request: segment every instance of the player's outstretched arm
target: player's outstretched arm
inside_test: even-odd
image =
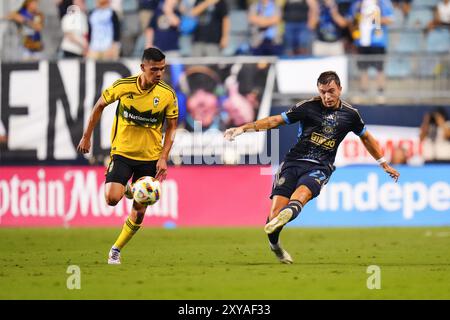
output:
[[[389,174],[391,178],[393,178],[396,183],[400,175],[398,171],[390,166],[384,157],[383,158],[382,152],[377,142],[373,136],[367,131],[360,137],[362,142],[367,150],[377,161],[384,170],[385,172]]]
[[[90,149],[91,145],[91,136],[94,129],[98,122],[101,117],[103,110],[107,105],[102,96],[97,101],[91,113],[88,123],[87,127],[84,132],[82,137],[77,148],[78,151],[82,153],[88,153]]]
[[[233,141],[235,137],[245,132],[259,131],[264,130],[269,130],[277,127],[281,125],[286,124],[281,115],[274,115],[276,116],[271,116],[255,121],[245,124],[239,127],[235,127],[227,129],[224,134],[225,139],[230,140],[228,141]]]

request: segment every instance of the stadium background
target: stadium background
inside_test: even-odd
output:
[[[57,48],[58,39],[56,10],[50,1],[41,0],[41,7],[47,15],[45,46],[48,59],[36,62],[19,62],[14,60],[15,36],[14,26],[2,24],[1,97],[0,115],[9,143],[0,145],[0,227],[34,227],[18,231],[20,235],[48,233],[47,227],[80,227],[114,227],[105,241],[111,241],[128,213],[129,205],[124,199],[116,208],[107,207],[103,198],[104,161],[108,158],[109,133],[114,107],[106,113],[100,127],[94,133],[94,152],[85,158],[76,154],[75,149],[94,101],[104,87],[119,77],[137,73],[139,47],[127,48],[129,56],[114,62],[66,61],[59,59]],[[424,164],[423,149],[419,139],[419,127],[425,114],[440,106],[450,114],[450,92],[449,69],[450,35],[443,31],[443,39],[431,39],[417,30],[423,30],[419,17],[415,25],[391,26],[389,51],[385,58],[387,81],[384,104],[377,104],[377,94],[370,92],[361,103],[354,103],[371,131],[378,137],[388,160],[397,146],[405,149],[410,159],[409,164],[397,165],[402,175],[398,184],[393,184],[365,152],[355,137],[347,137],[338,155],[337,170],[319,198],[310,203],[290,227],[352,227],[341,232],[350,234],[356,230],[355,242],[363,232],[374,233],[374,242],[383,237],[397,238],[396,229],[361,229],[357,227],[416,227],[401,242],[405,251],[412,248],[412,238],[423,237],[437,259],[414,257],[416,263],[430,261],[441,268],[440,280],[445,283],[448,278],[447,250],[450,220],[450,167],[448,163]],[[203,234],[209,242],[216,234],[236,233],[234,229],[220,229],[224,227],[250,227],[250,234],[256,234],[263,250],[267,250],[264,237],[254,231],[263,225],[270,208],[269,194],[272,181],[271,174],[297,138],[298,125],[283,126],[277,133],[258,133],[251,135],[231,152],[219,148],[216,160],[221,163],[208,164],[208,159],[199,156],[194,144],[205,153],[220,143],[221,130],[210,132],[199,143],[186,128],[178,135],[184,139],[174,146],[168,180],[163,183],[163,199],[148,212],[143,226],[152,226],[150,233],[166,235],[172,229]],[[312,96],[316,79],[320,72],[331,69],[338,70],[344,85],[344,99],[352,103],[359,98],[357,61],[365,58],[357,55],[319,58],[233,57],[223,58],[181,58],[172,61],[168,81],[176,79],[191,67],[202,66],[218,70],[220,87],[236,65],[265,70],[263,83],[254,84],[254,79],[238,78],[242,86],[258,85],[261,90],[258,118],[281,113],[298,100]],[[232,24],[230,52],[242,39],[245,14],[230,2]],[[317,235],[339,233],[341,229],[305,229],[289,228],[286,237],[287,247],[297,233],[305,232],[313,244]],[[148,298],[206,298],[209,293],[193,290],[179,291],[172,295],[162,290],[160,295],[142,295]],[[210,296],[214,298],[293,298],[286,294],[272,295],[240,294],[233,290]],[[420,290],[408,292],[408,287],[397,296],[391,292],[382,297],[428,297]],[[124,14],[131,21],[135,14],[135,2],[123,0]],[[435,1],[414,1],[412,7],[418,11],[431,8]],[[436,283],[437,298],[450,298],[449,288]],[[2,14],[16,7],[20,1],[6,1],[1,4]],[[328,289],[305,297],[339,297]],[[37,297],[31,289],[29,296],[23,292],[2,297]],[[0,231],[4,240],[12,234],[9,228]],[[100,293],[80,297],[118,297]],[[363,293],[341,297],[368,298]],[[54,292],[43,297],[59,298]],[[338,235],[332,242],[344,239]],[[213,229],[190,229],[198,227]]]

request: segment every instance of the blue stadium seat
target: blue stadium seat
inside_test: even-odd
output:
[[[396,7],[394,7],[394,16],[393,23],[392,23],[387,27],[390,29],[397,29],[403,27],[405,20],[404,14],[403,13],[400,8]]]
[[[430,8],[419,8],[415,9],[413,8],[410,12],[407,19],[406,24],[407,27],[412,28],[420,28],[422,29],[426,27],[433,19],[433,10]]]
[[[95,9],[96,5],[96,0],[85,0],[85,2],[86,8],[88,12],[93,11],[91,10]]]
[[[387,61],[385,69],[386,76],[389,78],[404,78],[410,76],[411,72],[411,68],[410,61],[411,60],[403,58],[399,57],[400,58],[391,58]]]
[[[138,0],[122,0],[122,8],[124,13],[137,13],[138,9]]]
[[[415,30],[402,30],[398,35],[398,43],[394,44],[395,48],[391,48],[390,52],[405,53],[415,53],[419,52],[423,50],[423,36],[421,31]]]
[[[441,0],[413,0],[412,3],[412,8],[425,7],[432,7],[436,6],[439,2]]]
[[[448,29],[440,28],[436,29],[434,29],[428,33],[426,40],[426,51],[428,52],[439,53],[446,53],[450,52],[450,33]]]
[[[442,63],[441,59],[437,56],[433,55],[428,55],[423,59],[419,59],[417,68],[421,78],[432,77],[434,77],[438,75],[441,68]]]
[[[132,52],[132,57],[139,58],[142,56],[142,53],[145,48],[145,42],[146,40],[144,34],[141,34],[136,40],[135,45]]]
[[[247,11],[243,10],[231,10],[229,15],[230,21],[230,30],[229,43],[228,47],[224,51],[224,55],[232,55],[241,48],[244,44],[248,43],[249,27],[247,15]]]

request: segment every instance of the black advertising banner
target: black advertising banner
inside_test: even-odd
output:
[[[76,153],[76,148],[88,120],[92,107],[104,89],[120,78],[140,74],[140,60],[124,60],[117,62],[104,62],[69,60],[35,62],[31,63],[1,63],[1,84],[0,135],[7,138],[0,142],[0,155],[2,162],[8,161],[36,163],[41,162],[76,161],[85,162],[84,156]],[[179,109],[179,127],[171,154],[175,162],[208,163],[205,154],[214,157],[211,161],[219,163],[227,162],[226,154],[235,160],[241,156],[262,153],[265,142],[265,134],[249,134],[236,142],[224,142],[223,132],[228,128],[258,119],[269,115],[275,76],[274,63],[248,59],[242,61],[235,59],[217,63],[209,63],[182,59],[170,62],[165,73],[165,81],[170,84],[177,94]],[[86,158],[102,159],[109,154],[110,142],[110,133],[117,101],[105,109],[93,135],[92,152]]]

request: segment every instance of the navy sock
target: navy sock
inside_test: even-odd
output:
[[[293,220],[298,216],[301,211],[303,207],[300,201],[294,200],[290,200],[292,201],[289,201],[288,205],[280,210],[281,211],[288,208],[292,210],[293,214],[289,222]],[[279,236],[283,228],[284,227],[282,227],[269,234],[268,235],[268,236],[270,243],[274,245],[278,244],[279,240]],[[269,218],[268,217],[266,223],[270,222],[269,221]]]
[[[289,222],[293,220],[298,216],[301,211],[303,207],[303,206],[300,201],[296,200],[291,200],[288,205],[284,208],[282,210],[289,208],[292,210],[293,214],[289,221]]]

